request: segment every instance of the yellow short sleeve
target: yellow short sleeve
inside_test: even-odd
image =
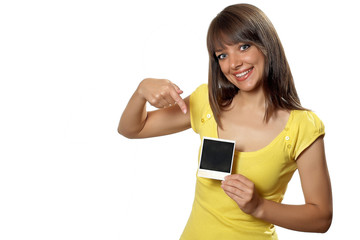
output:
[[[303,151],[307,148],[319,137],[325,134],[325,128],[323,123],[316,114],[310,111],[295,111],[296,113],[294,117],[294,125],[290,130],[290,134],[293,140],[293,146],[291,156],[292,154],[292,158],[296,160]]]
[[[201,117],[204,110],[208,105],[209,104],[208,95],[208,88],[207,84],[203,84],[198,87],[190,96],[190,110],[191,126],[193,130],[197,133],[199,133],[199,128],[201,125]]]

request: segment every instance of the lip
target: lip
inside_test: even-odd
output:
[[[252,67],[243,71],[235,72],[233,75],[237,81],[244,81],[252,74],[254,67]],[[236,75],[249,71],[248,73],[240,77],[237,77]]]

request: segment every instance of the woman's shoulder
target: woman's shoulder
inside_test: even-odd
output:
[[[190,96],[190,109],[191,125],[195,132],[198,132],[200,128],[202,121],[200,120],[204,119],[203,116],[210,108],[209,102],[208,91],[208,86],[207,84],[203,84],[196,88],[196,89]]]
[[[306,129],[310,131],[313,131],[323,133],[325,129],[324,130],[324,125],[322,121],[317,115],[317,114],[312,111],[308,110],[292,110],[292,124],[295,128],[302,129]]]
[[[190,103],[192,102],[198,104],[204,104],[208,103],[208,85],[206,84],[201,84],[201,85],[197,87],[195,91],[190,95]]]
[[[291,114],[292,116],[291,123],[288,129],[288,136],[287,141],[290,141],[289,145],[292,150],[292,155],[294,159],[297,159],[301,152],[309,146],[319,137],[325,135],[325,128],[323,123],[319,117],[314,112],[307,110],[292,110]]]
[[[308,121],[312,122],[317,121],[321,121],[317,114],[310,110],[292,110],[293,119],[297,121]]]
[[[208,84],[204,84],[206,83],[202,84],[196,88],[194,92],[193,91],[192,95],[196,94],[197,95],[208,95]]]

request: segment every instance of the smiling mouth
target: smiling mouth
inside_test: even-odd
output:
[[[246,71],[235,75],[235,76],[239,78],[244,76],[250,72],[253,68],[250,69]]]
[[[234,75],[238,81],[241,81],[246,80],[252,71],[254,67],[251,68],[243,72],[235,74]]]

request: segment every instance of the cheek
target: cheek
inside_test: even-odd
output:
[[[250,54],[243,57],[243,62],[254,66],[256,65],[257,66],[261,66],[263,61],[262,62],[263,58],[257,54]]]
[[[220,69],[225,76],[229,70],[227,65],[223,62],[221,63],[219,63]]]
[[[262,77],[264,75],[265,67],[265,61],[263,58],[260,62],[259,60],[259,66],[262,66],[260,68]]]
[[[246,62],[247,62],[251,64],[260,66],[264,65],[265,57],[261,51],[255,48],[250,53],[243,57],[245,63]]]

